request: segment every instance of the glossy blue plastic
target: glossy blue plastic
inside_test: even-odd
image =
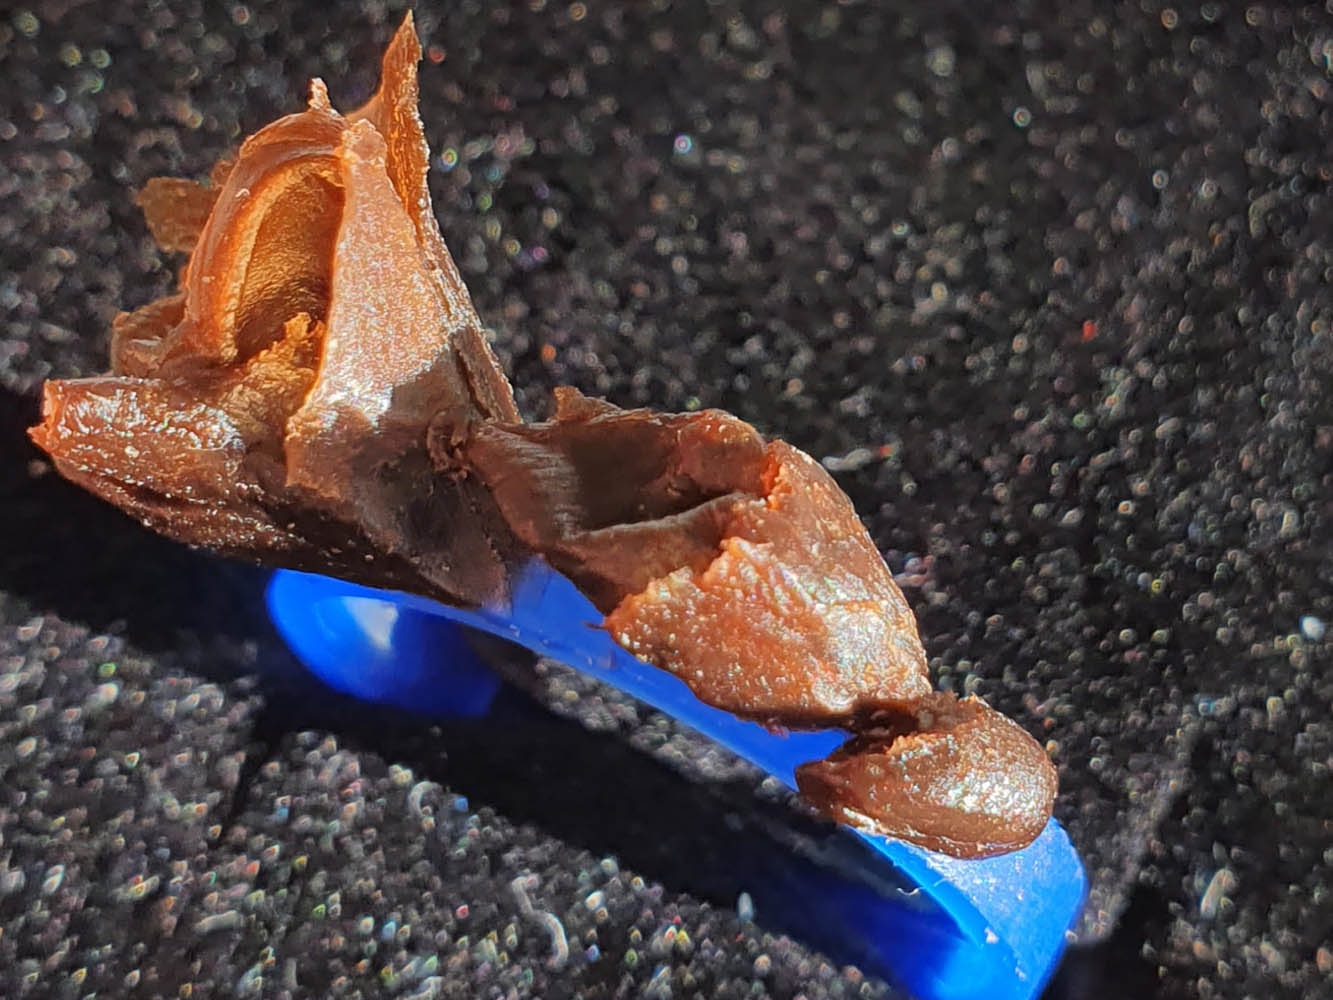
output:
[[[457,625],[492,633],[600,679],[691,726],[792,787],[798,764],[824,756],[847,737],[841,730],[778,735],[699,702],[679,680],[630,656],[600,628],[601,615],[568,580],[535,562],[516,583],[511,608],[462,610],[414,596],[371,589],[312,575],[281,570],[269,582],[268,601],[273,621],[298,657],[330,686],[358,697],[435,715],[483,715],[501,682],[472,653]],[[1029,1000],[1037,995],[1055,968],[1083,902],[1087,878],[1064,829],[1054,819],[1027,849],[991,859],[959,860],[894,840],[856,834],[866,848],[860,863],[876,890],[849,891],[831,881],[820,905],[841,907],[841,924],[855,928],[903,989],[922,1000]]]

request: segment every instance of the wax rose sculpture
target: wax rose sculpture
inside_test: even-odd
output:
[[[175,539],[268,564],[305,569],[463,605],[504,602],[515,571],[537,557],[571,578],[605,614],[605,629],[630,652],[676,675],[708,704],[774,727],[843,727],[852,737],[831,756],[798,769],[799,791],[834,820],[968,858],[1025,847],[1049,819],[1057,782],[1051,761],[1028,732],[979,701],[933,691],[913,614],[845,494],[809,456],[720,410],[677,415],[623,409],[558,388],[551,420],[525,424],[433,217],[427,183],[428,152],[417,110],[419,45],[409,16],[386,52],[380,89],[366,105],[344,116],[332,108],[323,82],[313,81],[307,108],[259,130],[204,183],[152,180],[139,197],[152,231],[164,248],[191,252],[177,294],[116,318],[108,376],[46,383],[42,424],[31,432],[62,474]]]

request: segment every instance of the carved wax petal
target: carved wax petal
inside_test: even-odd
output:
[[[161,383],[111,376],[67,382],[47,382],[43,399],[43,424],[31,432],[35,442],[49,452],[62,475],[121,507],[156,530],[203,545],[232,550],[260,547],[286,548],[291,541],[248,496],[250,487],[240,469],[246,445],[226,414],[182,390]]]
[[[286,321],[279,339],[216,382],[212,393],[220,406],[231,418],[244,437],[251,455],[262,453],[273,467],[283,467],[283,438],[287,419],[301,404],[314,382],[326,325],[313,320],[307,313],[301,313]],[[280,477],[273,468],[265,483],[266,489],[273,490],[285,483],[285,469]]]
[[[645,410],[623,410],[564,387],[558,391],[555,419],[537,424],[477,423],[461,453],[462,464],[484,480],[511,529],[522,541],[576,581],[597,605],[606,611],[653,580],[683,565],[702,570],[715,556],[731,500],[760,488],[766,445],[751,426],[721,411],[669,416]]]
[[[335,153],[344,122],[333,112],[313,109],[280,120],[245,142],[190,262],[186,284],[187,321],[177,349],[224,364],[245,358],[270,344],[288,318],[304,311],[317,320],[325,318],[329,293],[332,244],[341,212],[342,192],[337,183]]]
[[[467,373],[474,402],[485,417],[516,423],[520,419],[509,382],[494,356],[466,288],[443,239],[433,209],[428,185],[429,150],[418,111],[419,98],[418,67],[422,53],[410,11],[384,53],[380,86],[368,102],[347,117],[350,121],[367,120],[386,140],[385,170],[412,223],[431,276],[446,304],[451,330],[457,342],[458,361]]]
[[[333,182],[334,151],[342,130],[342,120],[332,112],[311,110],[279,120],[247,140],[220,190],[187,267],[183,290],[186,300],[185,318],[159,343],[154,356],[142,352],[137,364],[159,370],[168,362],[193,368],[233,364],[263,349],[280,334],[284,322],[302,311],[319,320],[326,313],[331,249],[341,206],[341,192]]]
[[[1057,786],[1056,768],[1026,730],[973,697],[956,703],[947,695],[934,695],[930,702],[942,711],[925,731],[880,737],[872,733],[855,738],[826,759],[802,765],[796,773],[800,793],[828,814],[873,833],[906,839],[926,847],[964,857],[985,857],[1018,849],[1032,842],[1046,825]]]
[[[163,250],[171,252],[187,252],[193,249],[213,207],[219,190],[189,180],[176,178],[151,178],[136,197],[136,204],[141,208],[154,239]]]
[[[334,248],[328,322],[314,385],[285,426],[286,486],[315,494],[324,508],[362,529],[377,549],[408,556],[427,580],[454,598],[477,602],[504,594],[508,536],[479,484],[439,478],[426,452],[428,424],[444,414],[464,422],[479,415],[450,330],[456,328],[447,303],[438,293],[410,221],[385,174],[385,142],[368,120],[350,124],[337,151],[338,181],[344,193],[343,212]]]
[[[421,58],[421,50],[410,12],[391,41],[383,57],[380,86],[370,100],[348,116],[349,121],[367,120],[386,140],[386,172],[417,233],[417,240],[451,297],[450,306],[456,316],[475,315],[470,299],[445,245],[432,209],[428,184],[429,152],[418,111],[419,91],[417,68]]]
[[[154,239],[161,249],[170,252],[189,252],[193,250],[221,189],[235,164],[233,157],[223,157],[211,169],[207,185],[182,178],[151,177],[134,200],[145,215],[145,220]]]
[[[344,194],[343,213],[333,249],[327,331],[315,387],[287,425],[288,481],[333,499],[346,490],[346,479],[362,470],[348,468],[348,441],[397,430],[402,434],[401,447],[423,432],[437,408],[469,397],[467,387],[450,355],[449,316],[426,267],[414,230],[385,173],[385,141],[367,121],[350,125],[337,151],[337,180]],[[409,387],[419,383],[423,390],[414,398]]]
[[[148,377],[156,371],[160,363],[161,343],[185,317],[185,295],[178,294],[173,296],[156,300],[130,313],[119,313],[113,321],[110,367],[113,374],[141,377]]]
[[[817,463],[780,441],[769,445],[768,495],[732,504],[718,556],[703,572],[681,568],[627,598],[607,616],[606,626],[623,646],[682,677],[702,700],[740,715],[794,725],[849,718],[876,710],[901,710],[930,692],[926,662],[909,608],[846,498]]]

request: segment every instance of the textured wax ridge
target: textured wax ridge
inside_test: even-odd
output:
[[[201,187],[173,181],[148,186],[139,201],[166,247],[192,250],[179,293],[116,321],[110,376],[47,384],[43,424],[32,433],[62,473],[174,538],[237,555],[467,604],[504,601],[511,572],[535,554],[571,577],[607,615],[606,628],[628,650],[681,678],[704,702],[775,727],[845,727],[854,738],[828,760],[806,766],[802,785],[812,802],[831,818],[966,857],[1022,848],[1048,820],[1055,793],[1055,769],[1031,736],[978,701],[933,692],[912,612],[847,497],[810,457],[719,410],[676,415],[623,409],[562,389],[551,421],[524,424],[429,208],[426,141],[416,112],[418,44],[409,16],[386,52],[381,88],[361,110],[341,116],[316,79],[306,109],[260,130]]]
[[[703,568],[682,567],[623,600],[607,617],[607,626],[622,645],[684,677],[705,700],[739,714],[788,724],[854,717],[880,710],[904,710],[931,691],[925,657],[909,607],[843,494],[817,462],[781,441],[767,448],[764,494],[729,504],[718,554]],[[736,669],[737,664],[755,661],[784,664],[778,675]]]
[[[864,732],[824,760],[807,763],[796,771],[800,793],[825,811],[852,824],[879,833],[913,841],[930,849],[950,853],[996,854],[1022,847],[1039,834],[1050,817],[1040,805],[1055,795],[1057,782],[1053,770],[1044,766],[1045,754],[1024,729],[974,697],[957,702],[938,694],[918,708],[920,728],[919,732]]]

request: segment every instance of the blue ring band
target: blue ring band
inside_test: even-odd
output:
[[[272,619],[296,656],[329,686],[365,700],[391,704],[432,716],[483,716],[502,682],[476,659],[457,625],[488,632],[574,667],[649,704],[720,743],[792,788],[797,765],[826,755],[847,737],[835,730],[779,735],[699,702],[681,681],[632,657],[600,628],[601,615],[566,578],[535,562],[516,581],[510,608],[464,610],[410,595],[372,589],[309,574],[281,570],[272,576],[266,594]],[[843,907],[843,923],[855,927],[899,986],[922,1000],[1032,1000],[1053,973],[1086,894],[1086,874],[1065,830],[1053,819],[1034,843],[1021,851],[983,860],[956,859],[895,840],[856,834],[870,867],[877,869],[899,890],[843,893],[834,904]]]

